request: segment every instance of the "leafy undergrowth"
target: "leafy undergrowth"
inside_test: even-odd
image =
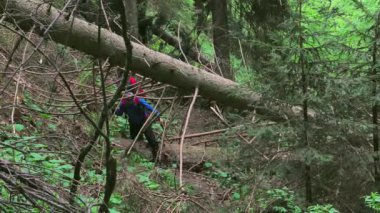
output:
[[[276,152],[278,145],[276,135],[287,131],[278,127],[256,127],[252,130],[247,124],[244,128],[247,136],[256,138],[261,144],[245,145],[238,139],[234,130],[225,132],[216,137],[206,136],[207,140],[214,139],[208,146],[219,146],[229,150],[228,161],[220,162],[211,160],[204,162],[196,172],[184,171],[183,176],[184,187],[179,189],[179,181],[178,162],[170,162],[166,164],[156,165],[149,160],[134,152],[126,158],[122,157],[124,150],[115,147],[113,154],[118,158],[118,173],[117,186],[110,200],[110,212],[130,212],[158,210],[191,212],[195,209],[200,212],[206,211],[217,212],[259,212],[263,211],[282,212],[337,212],[336,208],[330,204],[307,206],[299,199],[302,195],[296,187],[283,181],[287,175],[282,174],[281,158],[289,160],[294,157],[284,154],[280,156],[279,164],[265,161],[260,153],[251,150],[267,150],[266,154],[270,156],[272,151]],[[15,122],[13,126],[6,117],[2,117],[0,151],[1,160],[12,163],[21,172],[43,181],[53,192],[56,199],[67,199],[73,173],[73,163],[76,159],[79,149],[86,144],[92,131],[90,125],[78,125],[87,122],[74,115],[59,117],[39,112],[43,107],[32,99],[29,94],[25,92],[23,104],[38,111],[32,112],[20,109],[15,114]],[[76,202],[82,209],[89,209],[93,212],[97,212],[98,204],[102,202],[106,171],[103,164],[103,142],[99,141],[84,163],[81,182]],[[189,134],[210,130],[224,128],[217,122],[206,115],[210,112],[197,106],[189,124]],[[111,120],[111,136],[128,135],[128,124],[124,118],[116,117]],[[21,195],[16,196],[4,186],[8,185],[2,180],[0,184],[1,199],[22,202],[26,201]],[[363,203],[373,209],[378,209],[379,199],[376,193],[363,198]],[[240,113],[230,113],[225,116],[234,125],[245,122]],[[169,137],[177,135],[180,130],[181,119],[175,118],[172,124]],[[4,205],[3,211],[20,211],[19,207]],[[49,205],[42,201],[38,201],[39,205],[47,209],[52,209]],[[286,147],[291,147],[291,143],[283,139],[281,146]],[[187,143],[203,142],[199,139],[189,139]],[[329,157],[320,156],[321,160],[328,162],[332,161]],[[155,130],[159,133],[163,130],[156,126]],[[92,118],[97,118],[97,114],[91,114]],[[187,107],[180,107],[184,112]],[[282,134],[282,138],[286,138],[286,134]],[[290,167],[290,161],[286,165]]]
[[[167,211],[179,210],[184,212],[203,211],[230,212],[258,212],[262,211],[283,212],[308,212],[313,213],[326,212],[333,213],[338,212],[335,207],[329,204],[323,205],[315,205],[305,208],[297,193],[286,187],[278,187],[259,172],[255,177],[254,170],[247,170],[218,162],[208,161],[204,163],[198,173],[188,171],[184,172],[184,187],[179,190],[178,164],[173,162],[166,165],[157,166],[149,160],[135,152],[126,158],[118,157],[118,179],[116,189],[110,200],[110,212],[132,212],[156,209]],[[48,115],[42,114],[28,115],[33,118],[34,123],[32,126],[27,115],[14,125],[5,125],[1,127],[1,144],[0,155],[2,161],[12,162],[20,172],[36,177],[48,184],[55,191],[57,199],[67,197],[73,171],[72,163],[76,156],[74,147],[70,147],[70,137],[62,137],[63,128],[60,123]],[[97,212],[98,204],[102,201],[105,169],[102,164],[102,158],[96,157],[101,155],[103,143],[99,143],[85,164],[79,194],[76,200],[81,208],[89,209],[93,212]],[[0,189],[1,197],[23,202],[23,197],[11,195],[4,182],[0,181]],[[374,209],[379,209],[379,196],[377,192],[365,197],[365,204]],[[5,205],[2,210],[9,211],[19,211],[19,208]],[[124,150],[114,148],[114,156],[123,156]],[[116,119],[112,126],[125,125],[120,119]],[[40,201],[41,206],[49,210],[49,205]],[[34,126],[38,125],[38,132]],[[36,209],[32,211],[38,212],[40,210]],[[40,134],[41,130],[46,134]]]

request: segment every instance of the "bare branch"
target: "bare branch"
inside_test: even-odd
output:
[[[179,182],[180,188],[182,191],[183,184],[183,180],[182,176],[183,172],[183,145],[186,133],[187,128],[190,118],[191,112],[192,110],[198,94],[198,87],[196,87],[194,93],[193,98],[188,110],[185,122],[184,123],[182,130],[182,134],[180,144],[180,148],[179,152],[180,154],[180,161]]]

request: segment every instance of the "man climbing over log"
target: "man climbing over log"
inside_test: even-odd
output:
[[[142,90],[136,87],[137,80],[133,77],[130,77],[128,82],[127,91],[125,95],[122,98],[117,109],[116,108],[115,114],[119,116],[126,115],[128,119],[130,130],[130,135],[131,139],[135,139],[138,134],[140,130],[143,126],[150,114],[151,113],[155,113],[155,116],[159,116],[159,112],[152,107],[146,100],[142,98],[137,96]],[[155,135],[150,124],[144,128],[143,133],[149,144],[152,150],[153,156],[155,160],[158,150],[158,143],[156,139]]]

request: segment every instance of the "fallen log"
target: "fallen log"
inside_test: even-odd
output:
[[[226,161],[228,156],[226,150],[218,147],[194,146],[189,145],[185,145],[183,151],[183,156],[184,168],[190,168],[199,165],[203,165],[203,163],[207,161],[220,162]],[[161,157],[165,163],[175,163],[179,162],[179,144],[171,143],[165,143],[161,152]],[[152,155],[151,150],[147,142],[143,141],[137,141],[134,145],[132,150],[137,152],[141,154],[148,159],[152,159]],[[124,150],[128,150],[132,144],[132,140],[120,138],[115,140],[114,143],[115,146],[123,149]]]
[[[205,97],[223,104],[237,108],[242,108],[255,109],[258,114],[265,115],[274,120],[284,120],[284,113],[288,118],[294,114],[291,110],[284,110],[282,106],[278,106],[268,105],[268,101],[259,94],[241,86],[232,81],[192,66],[162,53],[157,52],[139,44],[133,42],[133,54],[132,69],[138,73],[158,81],[172,85],[185,90],[191,90],[198,85],[201,96]],[[37,0],[0,0],[0,13],[5,13],[7,17],[12,17],[12,20],[18,21],[18,26],[25,30],[29,29],[32,25],[36,24],[40,27],[36,27],[37,33],[42,34],[47,27],[52,24],[49,33],[49,37],[56,42],[66,45],[96,57],[108,58],[112,64],[123,66],[126,52],[124,42],[120,36],[105,29],[101,30],[101,44],[98,46],[98,26],[77,18],[72,17],[67,14],[60,11],[48,4]],[[281,109],[282,113],[277,113]]]

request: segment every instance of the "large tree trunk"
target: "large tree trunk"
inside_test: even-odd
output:
[[[149,17],[146,15],[148,4],[147,0],[137,0],[138,21],[139,33],[141,40],[143,44],[147,44],[150,39],[149,30],[149,26],[150,28],[153,19]]]
[[[183,161],[186,168],[190,168],[195,166],[200,165],[204,162],[208,161],[221,162],[228,160],[228,154],[226,149],[222,149],[217,147],[193,146],[189,145],[185,145],[183,151]],[[165,143],[161,152],[161,160],[167,163],[179,161],[179,152],[180,146],[176,143],[168,144],[170,143]],[[148,158],[153,158],[152,154],[151,149],[147,143],[143,141],[138,141],[134,144],[133,149],[144,156]],[[129,149],[134,141],[127,139],[118,139],[116,142],[117,145],[124,149]]]
[[[140,39],[139,32],[138,19],[138,15],[137,4],[136,0],[124,0],[125,8],[127,17],[127,21],[129,25],[129,31],[133,37],[137,38],[135,39]]]
[[[270,106],[271,110],[267,102],[258,94],[240,86],[236,83],[232,81],[202,70],[158,52],[153,51],[143,46],[133,42],[133,56],[132,69],[138,73],[164,83],[170,84],[185,90],[190,90],[197,86],[203,96],[221,103],[238,108],[247,108],[251,109],[255,108],[257,113],[267,115],[270,119],[277,120],[284,120],[277,112],[281,107],[283,112],[283,106]],[[123,38],[102,28],[100,49],[98,49],[97,26],[77,18],[71,18],[67,20],[67,15],[60,15],[60,12],[54,8],[49,9],[49,5],[36,0],[0,0],[0,13],[6,12],[12,14],[12,18],[19,21],[18,25],[23,29],[27,29],[34,24],[38,24],[37,30],[41,32],[49,25],[54,22],[50,30],[50,38],[57,42],[79,50],[96,57],[108,58],[112,64],[121,66],[124,64],[126,51]],[[294,114],[290,109],[287,115],[288,117]],[[3,10],[6,4],[6,11]]]
[[[205,0],[194,0],[194,4],[195,20],[195,28],[197,35],[200,35],[201,32],[206,29],[206,23],[209,10],[206,9],[205,4],[208,2]]]
[[[227,0],[211,0],[211,6],[213,26],[213,41],[216,59],[216,63],[223,76],[226,78],[233,80],[234,78],[230,65],[230,56],[229,58],[230,50],[230,46],[228,29]]]

